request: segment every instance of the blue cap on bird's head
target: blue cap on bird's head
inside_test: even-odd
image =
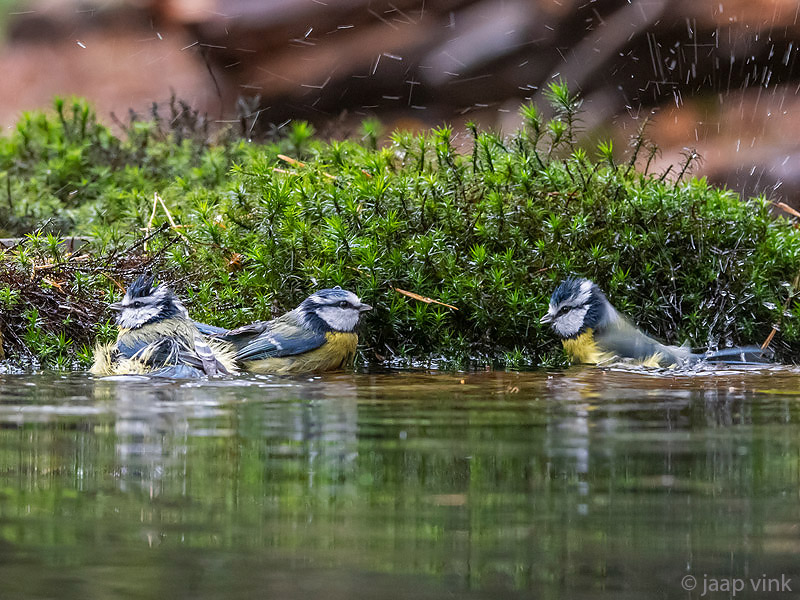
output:
[[[296,309],[306,326],[321,332],[329,331],[352,332],[358,324],[361,314],[372,309],[370,305],[363,303],[354,293],[337,286],[333,288],[322,289],[306,298]]]
[[[150,296],[155,291],[153,285],[155,280],[155,276],[150,274],[142,274],[126,289],[126,296],[133,298],[137,298]]]
[[[549,323],[556,334],[563,338],[571,338],[583,332],[588,328],[594,327],[603,322],[613,311],[601,289],[589,279],[578,277],[568,277],[560,283],[551,296],[547,313],[541,318],[540,323]]]
[[[558,305],[569,299],[580,299],[578,298],[588,299],[592,289],[597,287],[591,280],[580,277],[566,277],[551,294],[550,305]]]
[[[117,319],[118,326],[127,329],[135,329],[149,323],[153,323],[177,316],[188,316],[187,311],[175,294],[167,287],[160,284],[154,286],[155,276],[148,274],[141,274],[127,289],[122,301],[110,304],[109,308],[119,312]]]

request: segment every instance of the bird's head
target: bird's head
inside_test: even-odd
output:
[[[590,280],[583,278],[567,278],[558,285],[551,297],[547,313],[541,319],[540,323],[549,323],[554,332],[561,338],[565,339],[574,338],[590,328],[595,328],[606,322],[614,311],[600,288]]]
[[[141,275],[128,288],[122,301],[110,304],[111,309],[118,312],[116,320],[119,327],[126,329],[136,329],[144,325],[156,323],[166,319],[180,316],[189,317],[186,309],[177,297],[170,289],[163,285],[154,286],[154,276]]]
[[[361,302],[359,298],[353,293],[338,287],[320,290],[307,298],[296,309],[305,325],[317,331],[326,332],[330,331],[350,333],[356,328],[362,313],[371,310],[371,306]]]

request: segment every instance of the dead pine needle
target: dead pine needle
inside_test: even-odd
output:
[[[306,164],[298,160],[282,154],[277,154],[277,158],[289,164],[297,167],[304,168]]]
[[[457,307],[444,303],[440,301],[398,288],[392,287],[393,290],[401,294],[421,302],[428,304],[435,304],[444,306],[453,310],[459,310]]]
[[[785,212],[795,217],[800,218],[800,213],[792,207],[788,205],[783,202],[773,202],[773,205],[779,208]]]
[[[766,349],[771,342],[778,331],[778,327],[792,300],[795,296],[800,286],[800,272],[798,272],[794,279],[789,293],[783,305],[779,319],[778,325],[774,325],[764,342],[760,345],[762,350]],[[779,205],[784,203],[778,203]]]
[[[293,158],[282,154],[278,154],[277,158],[293,166],[300,168],[306,167],[306,163]],[[336,180],[337,177],[321,170],[322,175],[332,180]],[[283,171],[278,168],[273,168],[273,171],[280,172],[286,172],[288,171]],[[289,171],[287,172],[294,173]]]
[[[181,226],[176,224],[169,210],[160,195],[156,192],[154,192],[153,206],[147,226],[144,231],[147,236],[152,230],[153,223],[159,203],[164,212],[172,230],[188,245],[190,242],[188,238],[180,231]],[[145,241],[143,246],[145,253],[147,250],[147,241]]]
[[[111,281],[122,293],[125,293],[126,289],[119,281],[110,275],[104,272],[101,274]]]
[[[156,214],[158,203],[158,194],[154,193],[153,203],[152,208],[151,214],[146,227],[144,231],[146,238],[144,242],[143,248],[146,253],[147,251],[147,240],[149,239],[149,235],[152,229],[153,222]]]
[[[765,340],[761,345],[760,347],[763,351],[764,350],[768,347],[777,332],[777,330],[774,326]]]

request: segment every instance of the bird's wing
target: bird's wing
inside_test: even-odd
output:
[[[221,338],[232,342],[237,348],[236,356],[237,360],[251,361],[290,356],[304,353],[320,347],[326,340],[325,333],[316,333],[301,326],[292,319],[282,317],[273,321],[256,323],[233,330]]]
[[[595,335],[596,342],[606,351],[611,352],[622,358],[629,358],[639,361],[652,361],[654,356],[660,366],[684,366],[703,361],[728,364],[768,364],[772,362],[772,356],[769,350],[764,350],[757,346],[734,347],[701,353],[693,353],[688,345],[676,346],[663,344],[648,336],[624,319],[619,320]]]
[[[229,330],[222,328],[195,321],[193,323],[200,333],[204,335],[210,336],[215,335],[217,336],[229,333]]]
[[[235,339],[241,339],[246,338],[249,336],[256,336],[271,328],[276,321],[258,321],[230,330],[226,330],[222,333],[217,335],[220,339],[231,341]]]
[[[595,333],[595,341],[605,351],[613,353],[621,358],[627,358],[639,361],[649,361],[657,358],[658,363],[664,366],[685,364],[693,356],[689,347],[665,345],[647,335],[623,318],[621,317],[601,330]]]

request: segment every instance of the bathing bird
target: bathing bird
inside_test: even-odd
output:
[[[207,375],[222,375],[236,373],[233,357],[226,345],[205,340],[178,297],[165,285],[154,285],[154,276],[141,275],[130,285],[121,301],[110,304],[109,308],[117,312],[116,321],[118,329],[117,339],[114,343],[96,346],[91,373],[97,375],[114,375],[143,374],[162,377],[189,378]]]
[[[666,367],[693,365],[701,361],[731,363],[769,363],[768,355],[757,346],[729,348],[707,353],[693,353],[688,345],[678,346],[662,344],[633,325],[612,306],[601,289],[589,279],[571,277],[562,281],[552,294],[547,312],[541,319],[540,323],[548,323],[557,336],[561,338],[564,349],[574,363],[599,364],[626,359],[645,366]]]
[[[238,366],[244,371],[267,374],[293,374],[340,370],[350,365],[354,358],[358,340],[355,330],[363,313],[370,310],[371,306],[362,302],[355,294],[338,286],[318,291],[308,297],[296,308],[272,320],[255,322],[232,330],[226,330],[198,323],[201,332],[211,336],[208,340],[228,344],[235,357]]]

